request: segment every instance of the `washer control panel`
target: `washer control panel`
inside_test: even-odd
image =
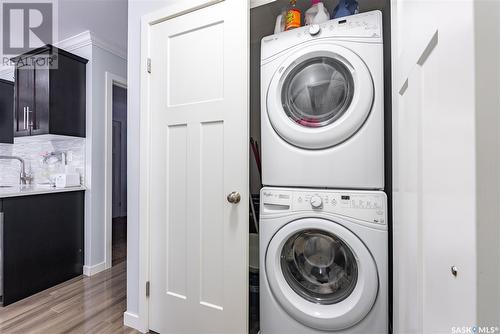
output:
[[[304,211],[323,212],[342,215],[372,223],[383,225],[387,224],[386,217],[386,203],[387,201],[385,193],[377,191],[339,191],[317,190],[296,190],[273,188],[264,188],[261,192],[261,200],[263,213],[269,213],[275,211],[288,211],[299,212]]]

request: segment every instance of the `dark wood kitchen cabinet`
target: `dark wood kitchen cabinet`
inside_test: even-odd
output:
[[[13,118],[14,104],[14,82],[0,79],[0,143],[13,143],[13,127],[12,127],[14,116]]]
[[[20,136],[51,134],[85,137],[86,123],[86,65],[88,60],[50,45],[47,45],[12,59],[15,64],[14,125],[14,136]]]
[[[5,306],[77,276],[82,275],[84,256],[83,250],[84,244],[84,191],[54,193],[13,197],[0,199],[0,216],[3,216],[3,237],[2,241],[3,251],[3,279],[3,305]]]

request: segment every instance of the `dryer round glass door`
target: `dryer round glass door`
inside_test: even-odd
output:
[[[339,144],[353,136],[363,125],[370,113],[374,97],[374,91],[372,77],[367,67],[360,57],[348,49],[334,44],[323,43],[306,46],[292,53],[281,65],[271,80],[267,94],[267,111],[270,122],[276,132],[289,143],[295,146],[307,149],[325,149]]]
[[[378,290],[378,277],[376,265],[368,249],[358,237],[338,223],[318,218],[306,218],[294,221],[286,225],[277,232],[271,241],[266,252],[265,267],[267,279],[274,296],[285,311],[293,318],[307,326],[322,330],[338,330],[351,327],[363,319],[374,305]]]
[[[348,68],[339,60],[329,57],[315,57],[307,60],[294,67],[286,77],[283,83],[281,99],[284,111],[292,121],[302,126],[313,128],[322,127],[331,124],[341,117],[347,110],[351,103],[354,93],[353,77]]]

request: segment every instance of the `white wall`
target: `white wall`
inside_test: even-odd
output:
[[[63,40],[78,34],[89,29],[95,35],[117,48],[123,50],[127,50],[127,13],[128,7],[127,0],[58,0],[58,13],[59,19],[58,23],[59,33],[59,40]]]
[[[104,248],[105,242],[105,222],[104,218],[105,206],[104,189],[105,182],[104,178],[105,172],[104,158],[105,154],[104,149],[105,137],[105,73],[109,72],[121,77],[127,78],[127,61],[117,56],[106,50],[94,45],[92,49],[92,109],[91,126],[92,132],[89,138],[92,144],[91,151],[91,160],[92,182],[90,191],[92,210],[91,216],[90,239],[92,243],[90,246],[91,252],[88,265],[92,267],[98,266],[100,269],[105,260],[105,252]]]
[[[478,324],[489,324],[500,327],[500,96],[500,2],[480,0],[474,3],[475,36],[476,96],[476,120],[475,124],[476,136],[476,185],[477,257],[478,272],[477,274],[478,304],[477,314]]]

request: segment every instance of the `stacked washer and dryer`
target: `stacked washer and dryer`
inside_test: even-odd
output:
[[[261,97],[262,175],[264,187],[261,192],[260,239],[260,320],[261,334],[307,334],[330,333],[355,334],[386,334],[388,330],[388,253],[387,200],[384,191],[384,131],[382,14],[378,10],[289,31],[263,38],[261,46]]]

